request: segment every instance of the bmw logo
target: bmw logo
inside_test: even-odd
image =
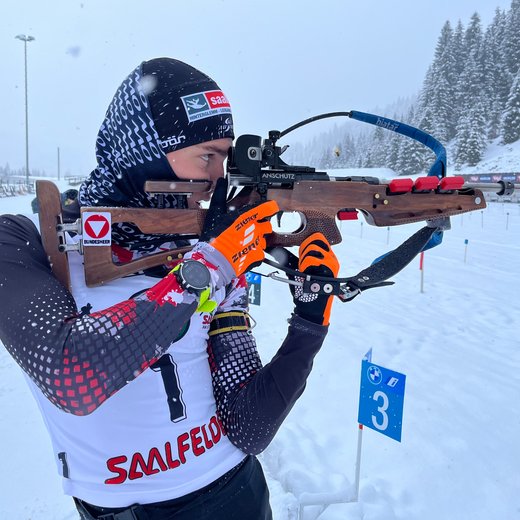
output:
[[[367,373],[367,375],[370,382],[375,385],[379,385],[382,381],[383,376],[381,371],[379,367],[372,365],[368,368]]]

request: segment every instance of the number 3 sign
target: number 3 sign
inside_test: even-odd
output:
[[[358,418],[358,422],[400,442],[401,438],[403,407],[406,376],[368,361],[362,361],[361,382]]]

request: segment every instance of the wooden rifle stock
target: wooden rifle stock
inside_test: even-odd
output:
[[[267,237],[268,246],[297,246],[316,230],[322,232],[333,245],[341,242],[341,235],[336,223],[338,213],[344,211],[352,212],[356,210],[362,213],[369,224],[380,226],[392,226],[421,221],[439,219],[487,207],[481,190],[471,188],[442,191],[436,189],[399,192],[389,190],[389,185],[341,179],[328,178],[323,181],[296,181],[289,186],[279,185],[270,186],[262,197],[253,186],[245,186],[239,194],[228,202],[228,207],[239,207],[267,200],[276,200],[282,212],[298,212],[301,217],[301,227],[292,233],[273,233]],[[198,200],[208,200],[211,192],[211,182],[176,182],[147,181],[145,191],[156,194],[169,193],[190,195],[188,209],[148,209],[101,207],[82,207],[81,212],[106,212],[111,214],[112,222],[132,222],[144,233],[159,234],[200,235],[206,210],[200,208]],[[113,263],[111,245],[81,248],[84,255],[85,277],[88,286],[96,286],[121,277],[180,258],[190,247],[179,248],[154,254],[123,264]],[[37,181],[37,192],[40,203],[40,224],[45,247],[57,276],[66,286],[70,284],[68,273],[63,274],[63,269],[67,267],[64,237],[60,227],[61,218],[59,193],[55,185],[48,181]]]

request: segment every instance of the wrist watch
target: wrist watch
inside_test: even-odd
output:
[[[211,283],[211,276],[208,267],[202,263],[194,260],[189,259],[182,262],[179,267],[175,272],[178,281],[182,288],[193,294],[199,295],[206,289],[210,287]]]

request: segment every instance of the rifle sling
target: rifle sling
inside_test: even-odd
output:
[[[412,261],[423,249],[433,235],[440,228],[425,226],[415,233],[398,247],[377,260],[371,265],[357,274],[357,275],[346,280],[348,284],[351,288],[356,288],[362,291],[379,285],[398,273]]]
[[[398,273],[412,261],[425,247],[435,233],[439,232],[443,228],[426,226],[415,233],[398,247],[378,259],[371,265],[352,277],[344,278],[334,278],[310,275],[311,280],[328,281],[346,285],[351,293],[358,294],[363,291],[372,288],[394,284],[387,280]],[[303,276],[301,272],[295,270],[280,263],[265,259],[264,262],[269,265],[283,271],[291,278]],[[286,262],[290,265],[292,262]]]

